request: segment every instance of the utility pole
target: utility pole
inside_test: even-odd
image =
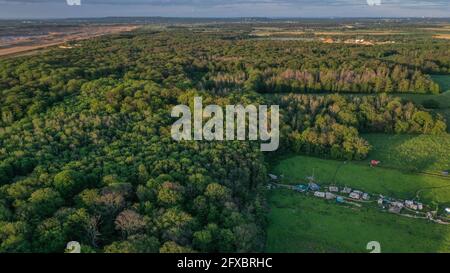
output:
[[[347,161],[345,161],[343,162],[337,166],[335,173],[332,180],[335,185],[336,183],[336,177],[338,172],[343,165],[347,164]]]

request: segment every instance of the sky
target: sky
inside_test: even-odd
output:
[[[306,18],[313,17],[450,17],[450,0],[0,0],[0,19],[52,18],[78,18],[85,17],[138,16],[187,17],[302,17]]]

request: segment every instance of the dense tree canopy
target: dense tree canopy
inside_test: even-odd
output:
[[[430,71],[449,72],[448,63],[435,67],[444,48],[438,43],[432,50],[426,45],[415,45],[418,54],[411,58],[411,50],[395,47],[396,53],[386,56],[387,46],[366,48],[297,42],[258,41],[179,31],[152,32],[147,30],[128,34],[93,39],[69,50],[52,50],[38,55],[2,60],[0,66],[0,252],[62,252],[69,241],[80,241],[85,252],[246,252],[261,251],[264,247],[266,163],[257,143],[246,141],[209,142],[205,141],[175,142],[170,135],[170,128],[174,120],[170,115],[172,107],[178,104],[191,104],[195,95],[203,96],[205,104],[279,104],[282,111],[282,149],[340,159],[363,159],[371,147],[358,133],[366,132],[411,133],[439,134],[447,129],[443,118],[411,104],[386,95],[367,96],[307,95],[274,96],[266,93],[351,92],[383,93],[404,92],[438,93],[440,88],[425,74]]]

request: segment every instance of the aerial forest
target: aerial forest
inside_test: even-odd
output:
[[[428,74],[450,74],[450,57],[446,43],[421,41],[408,46],[382,45],[370,47],[297,41],[278,41],[243,39],[239,33],[198,33],[185,29],[153,30],[144,28],[133,32],[96,38],[76,43],[69,49],[56,48],[39,54],[0,60],[0,252],[63,252],[68,241],[81,242],[83,252],[167,253],[182,252],[259,252],[264,249],[266,218],[267,159],[271,154],[261,152],[256,141],[173,141],[169,131],[175,119],[169,115],[173,106],[180,104],[190,105],[194,96],[202,96],[205,104],[280,105],[281,152],[289,152],[343,160],[361,160],[367,157],[372,145],[360,135],[375,132],[397,134],[441,134],[447,131],[445,118],[407,100],[396,97],[396,93],[438,94],[441,90]]]

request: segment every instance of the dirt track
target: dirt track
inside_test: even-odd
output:
[[[46,35],[24,38],[14,40],[5,42],[0,42],[0,56],[3,56],[16,54],[63,44],[70,41],[76,41],[83,40],[104,35],[112,34],[131,31],[139,27],[137,26],[126,25],[128,26],[82,26],[75,30],[73,30],[67,33],[50,33]]]

